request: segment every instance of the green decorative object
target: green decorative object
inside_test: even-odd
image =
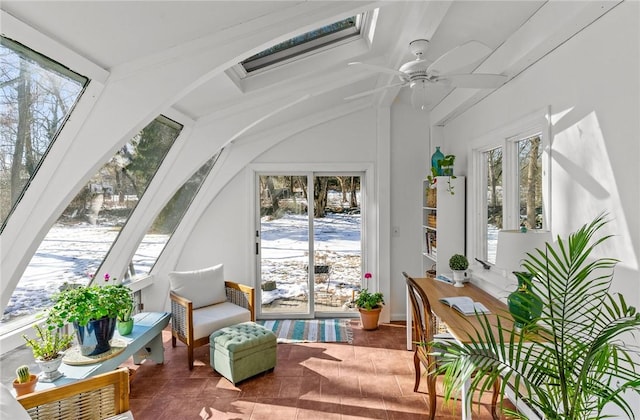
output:
[[[117,328],[118,332],[121,336],[125,336],[131,334],[132,330],[133,330],[134,322],[133,318],[131,318],[126,321],[122,321],[118,320],[116,326],[117,324]]]
[[[509,295],[507,301],[510,313],[512,314],[516,328],[522,328],[541,316],[542,311],[542,301],[531,289],[533,274],[526,272],[520,272],[514,271],[513,273],[516,277],[518,281],[518,289]]]
[[[431,158],[431,162],[432,172],[435,168],[434,174],[435,172],[435,176],[438,176],[443,175],[440,163],[443,158],[444,160],[444,154],[440,151],[440,147],[436,145],[436,150],[433,154]]]

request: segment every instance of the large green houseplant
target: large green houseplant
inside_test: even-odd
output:
[[[54,304],[48,312],[47,322],[50,328],[62,327],[68,323],[73,324],[76,332],[82,354],[86,356],[99,354],[110,350],[109,340],[113,337],[117,318],[120,313],[132,307],[133,301],[130,289],[122,285],[112,285],[96,286],[67,288],[54,296]],[[98,343],[94,343],[92,338],[95,334]]]
[[[601,215],[568,237],[529,254],[522,265],[535,276],[532,285],[535,291],[543,300],[543,310],[539,320],[520,329],[506,329],[500,321],[505,315],[498,314],[498,333],[492,333],[487,316],[479,315],[482,327],[467,345],[449,341],[434,343],[434,350],[440,359],[438,371],[445,374],[443,383],[445,397],[450,398],[469,379],[471,391],[487,391],[498,376],[502,377],[501,393],[504,398],[507,386],[519,390],[524,401],[549,419],[595,419],[604,417],[603,408],[611,403],[623,411],[631,419],[634,412],[622,395],[628,390],[640,392],[636,350],[625,345],[621,336],[640,330],[640,315],[634,307],[628,306],[622,295],[609,293],[613,271],[617,260],[610,258],[592,258],[594,248],[610,237],[593,237],[606,222],[605,216]],[[516,417],[522,416],[503,407],[503,411]]]

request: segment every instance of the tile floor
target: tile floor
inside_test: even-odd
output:
[[[187,366],[186,347],[180,342],[176,348],[171,347],[170,330],[162,332],[165,343],[165,363],[161,365],[147,363],[134,367],[136,371],[131,382],[130,406],[137,420],[184,419],[275,419],[279,420],[294,419],[428,419],[426,382],[423,378],[418,393],[413,392],[414,378],[412,352],[405,350],[405,325],[399,323],[385,324],[375,331],[362,331],[357,320],[353,320],[354,344],[327,343],[279,344],[277,365],[274,371],[244,381],[235,386],[210,368],[208,345],[195,350],[196,365],[191,372]],[[439,397],[436,419],[457,419],[461,417],[459,404],[445,405]],[[491,419],[489,399],[491,395],[484,395],[480,405],[474,408],[473,419]]]

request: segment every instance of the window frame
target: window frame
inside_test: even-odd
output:
[[[487,195],[486,164],[483,153],[502,146],[503,152],[503,170],[502,174],[503,190],[503,229],[519,229],[520,222],[519,207],[519,190],[518,141],[537,135],[541,137],[542,161],[541,167],[542,179],[542,229],[549,230],[551,226],[551,167],[550,163],[551,141],[550,108],[546,107],[481,136],[471,142],[468,150],[469,162],[468,172],[470,176],[468,188],[468,218],[467,222],[470,227],[467,234],[468,253],[471,259],[477,258],[486,262],[488,249],[486,233],[487,209]]]

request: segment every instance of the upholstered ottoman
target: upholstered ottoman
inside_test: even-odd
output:
[[[218,330],[210,335],[210,363],[211,367],[235,384],[245,379],[275,367],[276,363],[276,336],[272,331],[253,322],[245,322]]]

